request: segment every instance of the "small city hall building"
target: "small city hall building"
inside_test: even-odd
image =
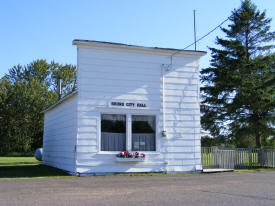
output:
[[[206,52],[165,48],[135,46],[116,43],[82,40],[74,40],[72,44],[77,46],[77,90],[64,97],[44,111],[43,163],[55,167],[65,170],[74,175],[84,175],[132,172],[189,172],[202,170],[201,160],[199,76],[199,60]],[[121,151],[127,151],[131,153],[139,152],[144,153],[146,157],[132,158],[116,157]]]

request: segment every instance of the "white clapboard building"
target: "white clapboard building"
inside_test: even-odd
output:
[[[77,91],[62,98],[55,104],[46,109],[44,113],[43,163],[55,167],[65,170],[75,175],[84,175],[131,172],[189,172],[201,170],[200,118],[199,75],[199,59],[206,53],[200,51],[180,50],[167,48],[145,47],[106,42],[83,40],[74,40],[72,44],[77,46]],[[125,158],[115,156],[121,151],[126,150],[131,153],[140,152],[146,154],[145,158]]]

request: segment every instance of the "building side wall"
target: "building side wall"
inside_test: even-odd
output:
[[[167,138],[162,138],[162,150],[164,158],[168,163],[167,167],[170,172],[192,171],[201,170],[201,152],[200,119],[199,76],[199,69],[198,60],[193,59],[192,62],[190,58],[190,63],[187,64],[175,63],[169,71],[165,73],[164,86],[165,84],[164,109],[162,112],[164,112],[165,126],[167,133]]]
[[[54,108],[46,112],[44,116],[44,125],[43,148],[43,164],[55,167],[74,173],[75,171],[75,155],[74,151],[76,142],[77,130],[77,114],[76,110],[77,106],[77,95],[74,95],[60,104]]]
[[[78,103],[77,107],[78,113],[77,123],[78,125],[77,148],[77,171],[84,174],[95,173],[118,172],[183,172],[194,171],[200,164],[200,134],[199,90],[198,57],[189,56],[173,57],[173,69],[164,73],[165,94],[164,103],[162,100],[162,70],[161,64],[170,64],[170,57],[168,54],[158,53],[141,52],[119,49],[107,49],[82,46],[78,46]],[[115,161],[115,153],[100,152],[100,113],[112,113],[132,115],[133,114],[139,114],[156,115],[157,120],[156,131],[156,152],[145,152],[147,155],[145,162],[137,163],[119,163]],[[149,109],[139,110],[124,109],[118,108],[109,108],[109,102],[114,100],[122,101],[147,103]],[[164,118],[167,134],[167,138],[161,137],[161,132],[163,129],[163,118]],[[164,104],[165,110],[161,109]]]

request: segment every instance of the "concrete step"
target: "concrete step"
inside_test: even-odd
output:
[[[232,172],[235,170],[233,169],[229,169],[217,168],[214,168],[210,169],[203,169],[203,173],[211,173],[226,172]]]

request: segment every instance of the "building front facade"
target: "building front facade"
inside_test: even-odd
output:
[[[77,46],[77,91],[65,97],[44,111],[43,163],[52,166],[65,170],[73,174],[80,175],[132,172],[189,172],[201,170],[200,120],[199,75],[199,58],[205,54],[204,52],[134,46],[114,43],[83,40],[74,40],[73,44]],[[115,156],[122,150],[126,150],[132,153],[143,152],[147,157],[138,159],[132,158],[119,158]]]

